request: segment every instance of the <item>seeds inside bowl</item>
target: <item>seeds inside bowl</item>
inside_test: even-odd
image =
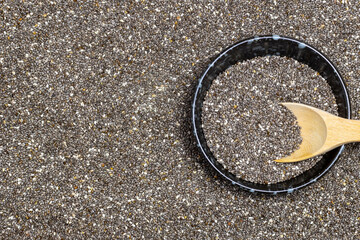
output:
[[[283,102],[295,102],[307,104],[337,115],[337,107],[335,99],[330,87],[320,75],[309,67],[290,58],[273,56],[255,58],[232,66],[214,80],[204,100],[202,118],[204,133],[209,147],[217,160],[227,169],[238,177],[256,183],[277,183],[295,177],[314,166],[321,156],[295,163],[279,163],[272,161],[289,155],[298,148],[302,140],[300,136],[300,128],[296,123],[296,117],[285,107],[278,103]]]

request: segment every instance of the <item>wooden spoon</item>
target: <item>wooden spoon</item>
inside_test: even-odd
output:
[[[298,124],[301,128],[301,136],[303,140],[299,148],[290,155],[284,158],[275,160],[277,162],[295,162],[304,160],[321,154],[331,150],[341,145],[352,142],[360,142],[360,121],[341,118],[319,109],[302,104],[296,103],[280,103],[293,112],[297,119]]]

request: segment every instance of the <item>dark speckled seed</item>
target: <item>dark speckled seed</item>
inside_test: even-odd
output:
[[[317,157],[305,161],[287,164],[272,161],[287,156],[298,148],[302,140],[300,134],[300,128],[296,123],[296,117],[285,107],[278,103],[283,102],[297,102],[307,104],[336,114],[337,110],[335,99],[328,84],[319,74],[307,66],[289,58],[273,56],[258,58],[239,63],[229,68],[215,79],[206,96],[203,108],[203,129],[209,146],[214,155],[223,166],[240,178],[257,183],[274,183],[286,180],[296,176],[312,167],[321,157]]]
[[[353,116],[359,119],[360,87],[359,82],[360,68],[360,6],[358,0],[346,1],[195,1],[151,0],[117,1],[5,0],[0,2],[0,239],[276,239],[355,239],[360,237],[360,183],[359,144],[353,144],[346,148],[341,158],[326,176],[309,187],[289,195],[266,196],[249,194],[222,180],[204,164],[192,140],[190,117],[191,101],[196,80],[212,58],[225,48],[242,39],[261,34],[279,34],[300,39],[314,46],[326,54],[337,66],[347,82],[352,101]]]

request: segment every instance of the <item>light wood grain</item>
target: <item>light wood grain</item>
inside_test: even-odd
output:
[[[301,128],[301,136],[303,140],[299,148],[289,156],[284,158],[275,160],[277,162],[295,162],[304,160],[324,153],[344,144],[352,142],[360,142],[360,121],[341,118],[319,109],[299,103],[281,103],[294,113],[293,114],[297,117],[298,124]]]

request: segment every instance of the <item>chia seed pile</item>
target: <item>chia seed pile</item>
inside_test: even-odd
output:
[[[320,156],[304,161],[286,164],[273,161],[289,155],[297,149],[301,143],[300,128],[296,123],[296,117],[285,107],[278,103],[283,102],[297,102],[313,106],[337,115],[337,107],[335,98],[328,83],[315,71],[306,65],[302,64],[291,58],[273,56],[271,57],[258,57],[232,66],[214,80],[208,92],[204,102],[202,116],[204,133],[209,147],[218,161],[227,169],[238,177],[255,183],[274,183],[286,180],[296,176],[314,166],[321,158]]]
[[[273,239],[360,239],[360,175],[360,144],[348,144],[339,160],[324,177],[312,185],[288,195],[266,196],[247,193],[220,178],[200,156],[191,132],[191,105],[197,80],[212,58],[225,48],[243,39],[257,35],[277,34],[296,38],[314,46],[331,59],[344,77],[352,100],[352,116],[359,120],[360,100],[360,6],[358,1],[210,1],[58,1],[16,1],[4,0],[0,6],[0,239]]]

